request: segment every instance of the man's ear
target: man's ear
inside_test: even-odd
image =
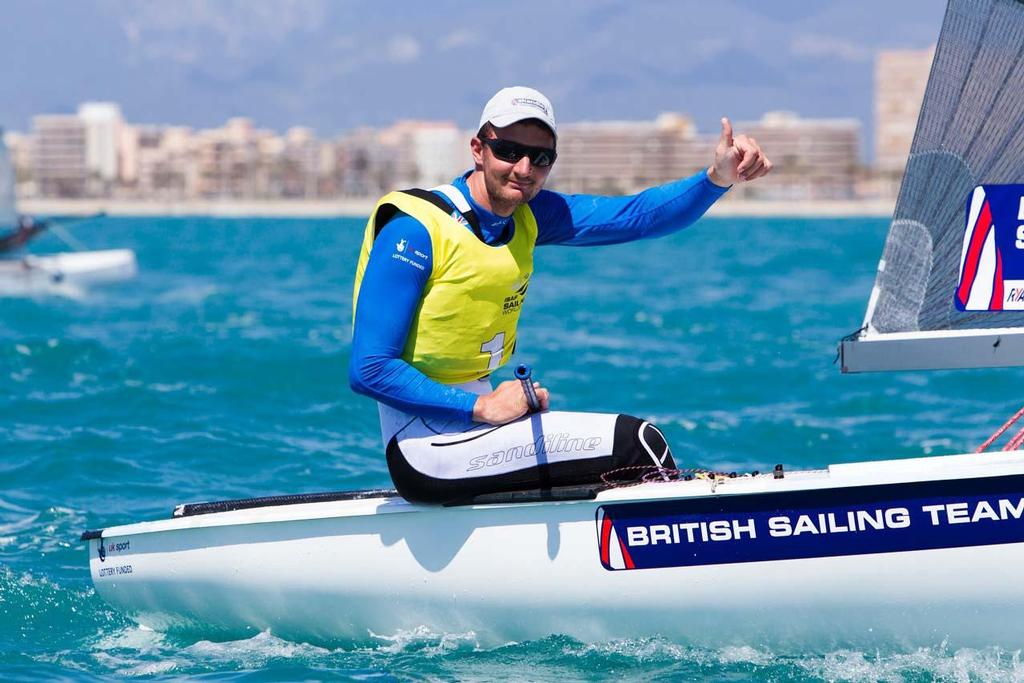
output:
[[[477,136],[470,139],[470,146],[475,165],[477,169],[481,169],[483,165],[483,151],[484,145]]]

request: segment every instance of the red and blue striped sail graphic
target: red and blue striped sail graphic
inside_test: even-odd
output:
[[[605,507],[600,507],[597,512],[598,543],[600,559],[604,567],[609,570],[634,569],[635,566],[625,543],[619,537],[612,518],[607,512]]]
[[[961,311],[987,311],[1024,310],[1024,185],[982,185],[975,188],[968,198],[958,281],[954,297],[956,308]]]

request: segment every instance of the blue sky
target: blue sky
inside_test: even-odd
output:
[[[521,0],[513,4],[435,0],[431,3],[360,0],[37,0],[6,4],[0,36],[8,60],[0,84],[0,126],[25,131],[33,114],[72,112],[80,101],[98,99],[119,101],[129,122],[216,126],[232,115],[250,115],[258,125],[280,130],[292,125],[308,125],[325,138],[361,125],[382,126],[403,118],[451,119],[466,127],[474,126],[483,103],[498,87],[511,84],[535,85],[551,97],[559,120],[649,119],[666,110],[692,114],[701,130],[713,130],[720,115],[742,121],[779,108],[811,117],[856,117],[870,136],[874,53],[881,48],[923,48],[935,42],[944,12],[943,0],[632,0]]]

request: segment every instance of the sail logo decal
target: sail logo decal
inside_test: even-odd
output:
[[[975,188],[967,199],[965,229],[962,245],[959,276],[953,301],[959,311],[985,311],[1024,310],[1024,185],[982,185]]]
[[[1024,474],[1008,477],[853,487],[821,490],[691,498],[599,505],[596,514],[598,560],[609,571],[697,566],[872,554],[1024,542]]]

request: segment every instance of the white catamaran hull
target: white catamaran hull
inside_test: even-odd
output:
[[[137,264],[134,252],[129,249],[58,253],[47,255],[29,255],[19,259],[0,260],[0,286],[11,288],[26,288],[49,287],[62,284],[83,285],[114,282],[132,279],[137,273]]]
[[[197,626],[238,634],[267,629],[286,638],[320,641],[359,639],[425,627],[440,633],[475,632],[482,641],[497,642],[566,634],[588,641],[661,635],[694,643],[779,642],[810,637],[858,643],[893,637],[905,642],[1024,645],[1024,454],[1016,452],[837,465],[821,471],[645,485],[601,492],[592,500],[441,507],[415,506],[395,497],[264,507],[154,521],[88,532],[91,573],[97,592],[111,604],[134,615],[140,623],[158,629]]]

